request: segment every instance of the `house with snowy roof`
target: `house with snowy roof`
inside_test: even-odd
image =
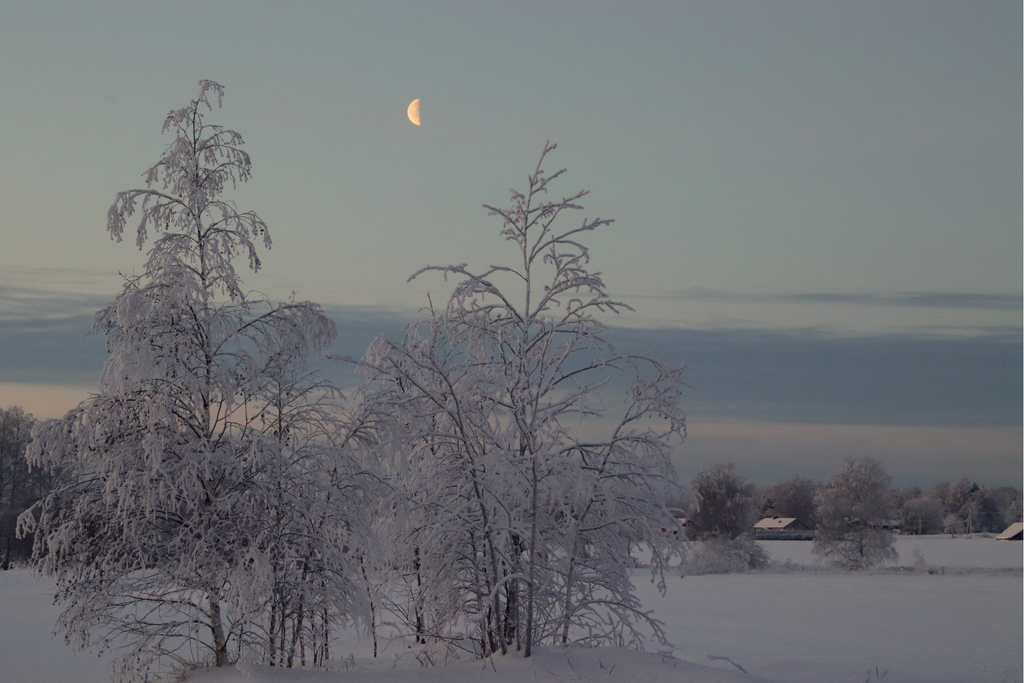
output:
[[[809,527],[797,518],[793,518],[774,516],[769,518],[765,518],[761,520],[754,525],[755,534],[766,532],[804,532],[809,531]]]
[[[1018,522],[1012,524],[1005,530],[997,536],[997,540],[1024,540],[1024,522]]]

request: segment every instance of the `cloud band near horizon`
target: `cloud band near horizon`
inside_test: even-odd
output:
[[[1020,482],[1020,440],[1023,405],[1022,331],[992,331],[964,336],[906,334],[830,335],[808,330],[627,328],[609,328],[607,338],[621,351],[653,356],[671,364],[687,365],[684,405],[692,429],[678,461],[689,465],[732,459],[762,480],[769,471],[825,471],[841,457],[875,453],[894,463],[902,452],[904,466],[931,467],[929,472],[894,470],[900,481],[923,476],[929,481],[976,473],[993,481]],[[7,405],[31,405],[39,417],[57,417],[95,389],[105,356],[103,336],[90,333],[91,311],[109,302],[98,297],[38,296],[22,290],[17,308],[0,298],[0,344],[5,358],[0,366],[0,399]],[[327,313],[337,322],[339,333],[331,352],[359,358],[376,335],[399,337],[412,316],[368,307],[327,307]],[[320,358],[312,365],[342,386],[350,387],[359,381],[349,367]],[[38,316],[31,316],[25,302],[44,302]]]

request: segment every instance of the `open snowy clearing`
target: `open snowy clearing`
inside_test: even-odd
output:
[[[899,554],[897,566],[913,566],[917,558],[915,551],[919,553],[925,565],[939,571],[943,568],[967,569],[976,568],[1004,568],[1021,567],[1024,562],[1024,545],[1018,542],[996,541],[994,537],[937,535],[923,536],[907,536],[895,536],[895,548]],[[817,558],[812,552],[812,543],[808,541],[762,541],[762,545],[769,551],[773,565],[782,565],[787,562],[808,566],[817,566]]]
[[[612,648],[542,650],[529,660],[514,656],[498,657],[489,662],[463,661],[432,668],[419,668],[413,652],[394,643],[374,661],[369,641],[350,632],[333,644],[337,672],[300,671],[260,668],[195,671],[188,680],[197,683],[404,683],[412,681],[514,683],[529,681],[604,681],[615,683],[764,681],[860,683],[874,680],[915,683],[1022,681],[1022,662],[1024,585],[1020,571],[1023,545],[986,538],[897,537],[901,567],[914,564],[913,548],[918,547],[927,567],[912,572],[888,570],[860,573],[773,570],[746,574],[670,577],[669,592],[663,599],[639,571],[635,579],[640,596],[665,624],[672,648],[651,647],[648,654]],[[74,654],[59,640],[48,637],[58,611],[48,596],[49,584],[35,579],[24,569],[0,573],[0,680],[16,683],[102,683],[110,673],[106,659],[85,653]],[[776,565],[814,565],[809,542],[765,541]]]

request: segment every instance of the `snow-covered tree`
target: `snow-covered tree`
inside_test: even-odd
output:
[[[772,487],[770,494],[773,506],[772,514],[782,517],[794,517],[799,519],[811,528],[815,527],[817,522],[814,499],[818,485],[810,479],[799,477],[792,478],[779,482]]]
[[[484,207],[503,220],[501,235],[515,247],[515,260],[474,272],[464,265],[424,268],[409,279],[431,270],[459,280],[445,308],[410,329],[402,342],[378,338],[362,362],[380,402],[393,408],[393,436],[383,442],[397,498],[387,503],[396,520],[387,523],[390,545],[398,551],[414,603],[405,611],[426,636],[445,637],[445,630],[466,621],[479,627],[479,654],[492,652],[553,642],[622,642],[637,636],[638,621],[659,628],[634,598],[628,573],[630,545],[641,539],[653,548],[652,575],[660,578],[666,557],[663,503],[674,485],[669,440],[684,433],[684,417],[679,407],[680,369],[651,358],[619,354],[605,340],[595,315],[632,309],[608,296],[601,275],[588,269],[589,253],[579,238],[613,222],[589,218],[574,227],[561,227],[560,217],[578,209],[586,190],[556,201],[544,201],[550,184],[565,171],[548,174],[541,167],[555,145],[548,143],[525,191],[513,191],[511,208]],[[615,415],[602,404],[601,388],[626,377],[624,406]]]
[[[826,483],[817,496],[819,523],[812,550],[831,564],[850,569],[863,569],[897,559],[892,533],[886,528],[895,513],[891,491],[891,479],[880,462],[870,457],[857,460],[848,459],[841,470]]]
[[[273,363],[263,369],[265,384],[259,402],[263,411],[257,427],[262,436],[262,469],[250,503],[256,513],[251,521],[257,554],[254,561],[263,562],[258,574],[263,582],[244,642],[252,654],[274,666],[319,665],[329,658],[330,625],[346,618],[366,616],[358,559],[369,533],[368,511],[376,485],[353,454],[353,446],[363,444],[370,417],[357,406],[340,410],[337,391],[325,382],[303,374],[300,361],[282,354],[294,367]]]
[[[1022,499],[1021,490],[1008,486],[1001,486],[988,489],[987,493],[996,512],[993,522],[996,528],[1003,530],[1015,521],[1021,521],[1021,505]]]
[[[496,448],[497,407],[487,398],[489,390],[482,376],[466,366],[462,351],[448,334],[451,330],[436,320],[410,327],[402,344],[381,337],[372,344],[363,362],[376,380],[364,388],[371,400],[391,411],[391,423],[382,426],[375,455],[394,491],[381,501],[377,531],[387,552],[383,563],[398,570],[386,577],[380,592],[391,596],[391,610],[403,617],[417,640],[453,638],[451,630],[465,614],[486,615],[492,590],[500,581],[508,558],[502,547],[508,540],[510,526],[496,489],[502,488],[502,454]],[[483,650],[497,649],[497,642],[483,641]]]
[[[706,467],[692,477],[691,486],[699,498],[699,508],[694,515],[699,534],[703,537],[715,537],[732,539],[746,533],[750,533],[755,522],[756,508],[753,486],[748,484],[737,474],[733,462]]]
[[[995,504],[987,496],[985,491],[975,483],[970,481],[965,477],[960,477],[956,482],[948,487],[944,501],[944,505],[947,512],[945,526],[948,533],[972,533],[982,530],[990,531],[998,528],[1001,524],[993,524],[997,511]]]
[[[0,544],[0,569],[5,570],[10,568],[12,560],[25,560],[31,546],[30,539],[17,539],[16,534],[16,523],[18,516],[39,499],[51,488],[51,478],[40,471],[30,471],[25,456],[26,449],[31,439],[31,431],[36,422],[32,415],[16,405],[6,409],[0,409]]]
[[[276,305],[246,292],[234,263],[240,256],[254,273],[261,267],[257,244],[271,245],[268,228],[254,212],[239,212],[223,191],[250,179],[251,165],[240,134],[204,121],[204,113],[222,102],[223,87],[204,79],[197,100],[167,116],[163,128],[175,136],[162,158],[145,173],[146,187],[119,193],[109,211],[107,230],[119,242],[130,219],[137,215],[136,243],[140,250],[153,239],[143,274],[128,278],[113,303],[95,315],[94,328],[107,334],[108,357],[100,379],[100,392],[61,418],[38,425],[27,456],[35,466],[68,468],[70,480],[21,517],[21,529],[36,532],[35,557],[39,571],[56,576],[58,600],[65,605],[57,627],[72,645],[121,649],[115,673],[123,680],[146,674],[158,658],[187,663],[205,648],[209,662],[221,667],[234,655],[275,657],[275,646],[291,653],[304,634],[350,609],[357,592],[346,570],[364,507],[357,470],[331,417],[333,390],[305,372],[304,358],[326,347],[336,334],[335,326],[314,303],[291,301]]]
[[[901,528],[906,532],[920,535],[940,533],[943,525],[943,510],[941,502],[935,497],[928,495],[920,495],[906,501],[903,506],[901,518]]]

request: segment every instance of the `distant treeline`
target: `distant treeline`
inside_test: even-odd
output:
[[[47,494],[54,485],[59,476],[58,472],[45,471],[40,468],[30,470],[25,457],[25,451],[31,439],[31,432],[36,422],[33,415],[16,406],[0,410],[0,569],[9,569],[12,562],[27,560],[31,554],[33,540],[31,536],[20,539],[16,538],[16,524],[18,516]]]
[[[694,476],[690,483],[691,489],[701,500],[671,500],[669,506],[682,512],[693,525],[687,532],[692,537],[734,537],[753,532],[753,525],[759,520],[772,517],[797,518],[811,530],[817,529],[821,522],[821,510],[827,485],[801,477],[794,477],[772,484],[749,484],[737,473],[733,463],[710,466]],[[902,489],[888,488],[884,493],[888,516],[885,526],[905,534],[945,534],[1000,533],[1011,524],[1022,520],[1022,491],[1011,486],[985,487],[962,477],[953,483],[943,482],[929,489],[914,486]]]

